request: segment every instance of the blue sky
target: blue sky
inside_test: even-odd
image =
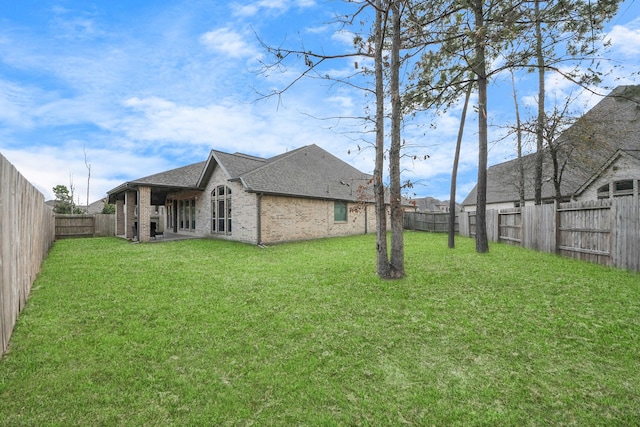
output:
[[[90,202],[104,197],[106,192],[123,182],[206,159],[211,149],[269,157],[313,142],[368,174],[373,171],[373,153],[364,142],[361,122],[329,118],[362,116],[368,100],[358,91],[319,80],[304,80],[278,99],[259,100],[257,92],[283,87],[297,75],[303,64],[293,64],[283,73],[256,74],[265,55],[256,35],[270,44],[296,48],[321,48],[330,53],[349,51],[352,37],[333,20],[338,7],[345,7],[340,1],[292,0],[223,1],[219,0],[87,1],[83,0],[0,0],[0,152],[50,200],[53,186],[74,184],[76,199],[82,205],[86,200],[87,172],[84,152],[91,167]],[[429,127],[430,119],[419,116],[408,124],[404,139],[414,148],[403,161],[403,178],[417,183],[407,194],[448,199],[451,166],[460,106],[437,118],[435,131]],[[640,4],[627,0],[606,29],[612,44],[606,56],[617,67],[604,81],[607,86],[636,83],[631,75],[640,71]],[[513,142],[500,140],[499,125],[513,120],[511,99],[499,81],[490,87],[491,141],[489,164],[515,157]],[[475,184],[477,156],[474,121],[470,121],[465,135],[457,199],[461,202]],[[534,77],[520,77],[518,87],[524,110],[535,101]],[[575,92],[575,88],[551,75],[547,78],[552,101]],[[333,62],[327,66],[332,75],[352,73],[354,59]],[[599,101],[594,95],[582,94],[576,105],[585,110]]]

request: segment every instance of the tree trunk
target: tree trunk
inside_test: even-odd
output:
[[[487,167],[488,145],[487,110],[487,82],[485,48],[486,41],[484,34],[483,0],[476,0],[474,3],[475,31],[476,36],[475,45],[476,60],[475,71],[477,77],[478,93],[478,170],[477,197],[476,224],[476,250],[479,254],[489,252],[486,222]]]
[[[389,156],[390,182],[391,234],[391,268],[390,277],[395,278],[401,278],[405,276],[404,265],[404,254],[403,229],[404,215],[402,203],[400,168],[401,134],[401,121],[402,109],[399,86],[400,54],[401,41],[400,34],[401,23],[400,10],[400,0],[394,0],[389,3],[393,20],[393,31],[391,51],[391,71],[390,80],[392,117],[391,118],[391,140]]]
[[[385,191],[383,179],[384,161],[384,98],[383,63],[383,46],[384,34],[383,25],[385,13],[382,9],[381,0],[377,0],[376,5],[375,50],[375,65],[376,115],[375,119],[376,127],[375,159],[374,176],[373,181],[375,197],[376,225],[377,275],[382,278],[388,278],[390,273],[390,266],[388,257],[387,240],[387,220],[385,198]]]
[[[544,130],[545,116],[545,63],[542,44],[542,27],[540,12],[540,0],[535,0],[535,12],[536,54],[538,70],[538,82],[539,86],[538,97],[538,113],[536,129],[536,147],[535,182],[534,201],[536,205],[542,204],[542,185],[543,153]]]
[[[561,188],[561,180],[559,163],[558,158],[558,151],[554,148],[550,148],[550,154],[552,159],[553,169],[554,198],[556,206],[560,203],[562,199]]]
[[[517,97],[514,74],[512,70],[511,75],[513,94],[516,122],[517,146],[517,156],[519,176],[518,186],[519,194],[519,202],[521,208],[525,206],[525,177],[524,166],[522,156],[522,126],[519,111],[519,105]]]
[[[456,146],[452,173],[450,193],[449,213],[448,236],[448,248],[455,248],[455,229],[456,203],[455,201],[456,197],[457,175],[460,152],[466,118],[468,104],[473,86],[473,84],[469,83],[462,112]]]

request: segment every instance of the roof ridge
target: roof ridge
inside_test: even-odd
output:
[[[310,145],[306,145],[290,151],[285,152],[267,159],[262,159],[266,162],[254,169],[249,170],[244,172],[244,174],[249,174],[259,170],[263,168],[270,167],[275,163],[279,162],[299,152],[316,144],[312,144]]]
[[[237,152],[233,153],[234,154],[226,153],[226,154],[242,157],[254,160],[263,161],[268,160],[264,158],[263,157],[255,156],[249,154]]]
[[[137,182],[141,181],[143,182],[148,179],[154,177],[167,174],[173,172],[180,170],[194,167],[201,164],[203,168],[206,165],[207,161],[199,161],[201,162],[196,162],[186,165],[171,169],[160,172],[142,177],[128,182]]]

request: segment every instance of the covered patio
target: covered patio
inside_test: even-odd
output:
[[[133,241],[144,242],[157,241],[161,239],[174,240],[189,237],[176,234],[172,224],[167,223],[166,218],[165,205],[168,189],[142,185],[134,185],[126,183],[108,193],[110,203],[116,204],[116,235]]]
[[[178,203],[167,203],[168,196],[185,193],[201,193],[201,189],[196,186],[206,162],[201,162],[127,182],[113,189],[108,192],[108,202],[116,205],[116,235],[132,240],[143,242],[157,241],[167,237],[171,234],[175,234],[174,240],[181,238],[194,238],[194,236],[178,234]],[[162,232],[163,236],[157,236],[158,232]]]

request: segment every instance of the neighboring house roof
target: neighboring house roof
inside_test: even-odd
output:
[[[98,214],[102,213],[106,199],[105,198],[95,201],[90,204],[88,210],[85,205],[76,205],[75,207],[83,211],[87,211],[88,214]],[[49,200],[44,203],[53,209],[56,205],[56,201],[54,198],[53,200]]]
[[[173,189],[204,189],[216,167],[220,167],[224,172],[228,180],[241,182],[246,191],[250,192],[301,197],[334,199],[338,200],[355,201],[360,197],[357,187],[366,185],[372,176],[363,173],[314,144],[310,145],[267,159],[237,153],[233,154],[212,150],[207,161],[201,162],[127,182],[108,192],[111,202],[119,193],[142,186],[148,186],[165,191]]]
[[[423,197],[421,198],[411,199],[411,203],[415,203],[415,207],[420,211],[435,212],[442,212],[441,206],[448,209],[450,204],[448,200],[441,201],[432,197]],[[460,204],[456,203],[456,211],[460,211]]]
[[[617,150],[640,150],[640,86],[620,86],[615,89],[559,136],[558,145],[561,151],[560,157],[567,162],[561,180],[561,194],[567,197],[574,196],[586,183]],[[515,159],[491,166],[487,170],[487,204],[495,203],[514,202],[519,200],[519,161]],[[543,174],[542,199],[554,198],[552,157],[547,150],[543,155]],[[534,199],[534,189],[535,153],[522,157],[525,174],[525,200]],[[463,202],[464,206],[476,205],[477,196],[475,186]]]

